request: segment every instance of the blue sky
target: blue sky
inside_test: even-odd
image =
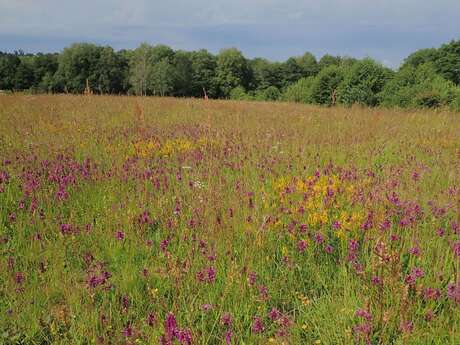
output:
[[[238,47],[248,57],[260,56],[279,61],[309,51],[319,57],[327,53],[359,57],[370,56],[391,67],[397,67],[404,57],[419,48],[436,47],[451,40],[460,38],[460,0],[454,0],[287,0],[170,0],[164,1],[150,0],[0,0],[0,51],[21,49],[27,52],[49,51],[59,51],[73,42],[82,41],[110,45],[116,49],[134,48],[141,42],[167,44],[176,49],[190,50],[204,48],[216,53],[223,47]]]

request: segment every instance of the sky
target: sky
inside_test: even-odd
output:
[[[133,49],[142,42],[166,44],[175,49],[193,50],[203,48],[215,53],[226,47],[238,47],[248,58],[264,57],[274,61],[283,61],[291,56],[301,55],[308,50],[318,58],[327,53],[334,55],[346,55],[360,58],[370,56],[390,67],[397,67],[407,55],[418,49],[436,47],[453,39],[460,39],[460,0],[226,0],[73,0],[0,0],[0,51],[12,51],[21,49],[26,52],[57,52],[75,42],[88,42],[111,46],[116,49]]]

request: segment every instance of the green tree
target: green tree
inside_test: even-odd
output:
[[[265,59],[261,58],[256,58],[250,61],[250,67],[252,71],[251,89],[258,90],[262,90],[266,89],[271,86],[278,88],[278,89],[282,87],[282,77],[281,64],[276,62],[271,62]]]
[[[380,96],[382,105],[391,107],[395,106],[400,107],[430,107],[447,106],[452,102],[456,94],[456,88],[454,83],[445,79],[437,73],[434,63],[424,63],[415,68],[411,65],[407,65],[398,71],[394,76],[385,86]]]
[[[220,50],[217,60],[216,73],[216,81],[220,91],[220,95],[223,97],[230,97],[230,91],[236,87],[240,86],[247,89],[250,78],[250,70],[247,61],[241,52],[235,48]]]
[[[404,61],[401,67],[401,69],[403,69],[410,66],[414,68],[417,68],[418,66],[428,62],[434,62],[438,59],[439,55],[439,53],[437,49],[433,48],[430,48],[426,49],[421,49],[409,55]]]
[[[332,64],[320,71],[320,72],[315,78],[313,84],[311,88],[311,99],[313,103],[329,106],[335,104],[336,100],[337,89],[339,85],[342,81],[344,77],[344,73],[342,68],[336,65]]]
[[[152,82],[153,70],[152,47],[146,43],[143,43],[133,51],[130,58],[129,64],[130,68],[129,77],[130,84],[131,84],[136,95],[147,95],[148,87]]]
[[[150,88],[153,92],[154,95],[159,94],[160,96],[164,96],[168,94],[173,90],[174,84],[174,68],[170,63],[167,58],[163,58],[163,59],[156,63],[153,67],[151,79],[151,83],[149,84]]]
[[[57,81],[65,91],[76,93],[82,93],[86,86],[86,80],[88,80],[91,87],[96,86],[99,80],[98,70],[98,64],[101,48],[93,44],[85,43],[76,43],[64,49],[58,59],[58,69],[56,73]]]
[[[290,102],[305,103],[311,103],[312,101],[311,96],[311,92],[312,86],[314,82],[315,77],[311,77],[307,78],[303,78],[299,80],[295,83],[287,87],[281,97],[282,100]]]
[[[15,81],[16,75],[16,71],[21,62],[19,58],[16,54],[0,53],[0,90],[13,90],[15,87],[16,79]]]
[[[341,57],[339,56],[333,56],[328,54],[324,54],[326,55],[322,56],[318,63],[318,67],[320,71],[327,67],[332,66],[330,65],[340,66],[342,61]]]
[[[174,82],[173,91],[173,95],[180,96],[191,96],[192,90],[192,83],[193,73],[191,57],[191,53],[183,51],[176,51],[172,59],[173,75]]]
[[[306,52],[301,56],[296,58],[297,62],[300,67],[301,71],[301,76],[305,78],[312,76],[315,76],[318,72],[319,70],[318,63],[314,55],[308,52]]]
[[[343,81],[340,85],[337,92],[339,102],[349,106],[355,103],[368,106],[375,106],[379,104],[379,95],[386,83],[391,77],[393,72],[389,69],[369,58],[367,58],[353,65],[346,73]]]
[[[449,80],[458,85],[460,85],[460,40],[456,41],[453,41],[447,44],[444,44],[438,51],[438,59],[435,61],[434,65],[437,72],[446,79]]]
[[[117,93],[125,91],[124,84],[124,80],[128,66],[128,61],[124,59],[122,55],[117,55],[111,47],[104,47],[100,49],[99,56],[96,67],[97,71],[96,75],[95,86],[99,93]]]
[[[217,97],[216,82],[216,71],[217,61],[216,57],[207,51],[208,50],[201,50],[192,52],[190,57],[191,61],[192,74],[191,83],[191,95],[195,97],[203,97],[203,90],[205,90],[209,97]]]

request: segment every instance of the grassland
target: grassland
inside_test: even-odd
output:
[[[460,344],[460,113],[352,108],[318,108],[294,104],[232,102],[158,98],[57,96],[15,96],[0,96],[0,343],[10,344]]]

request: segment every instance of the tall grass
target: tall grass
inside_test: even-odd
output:
[[[444,112],[407,112],[380,109],[311,107],[295,104],[256,103],[157,98],[57,96],[0,96],[0,343],[11,344],[267,344],[460,344],[460,195],[460,114]]]

